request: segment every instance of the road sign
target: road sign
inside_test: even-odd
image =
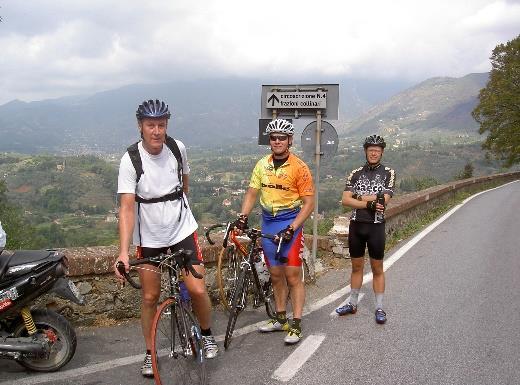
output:
[[[326,109],[327,92],[300,91],[298,92],[268,92],[266,96],[267,98],[267,108],[278,109]]]
[[[268,123],[272,121],[272,119],[259,119],[259,130],[258,141],[258,145],[269,145],[269,137],[266,132],[266,130]],[[292,119],[286,119],[287,121],[292,122]]]
[[[336,154],[338,146],[338,136],[334,127],[327,121],[321,121],[320,149],[320,155],[324,158],[331,158]],[[317,122],[313,121],[305,127],[301,137],[301,142],[302,148],[305,154],[311,156],[315,155],[316,151],[316,134]]]
[[[303,84],[301,85],[262,85],[261,102],[261,119],[272,119],[274,115],[280,118],[290,118],[309,117],[316,118],[316,111],[321,111],[321,116],[330,120],[338,120],[339,91],[339,84]]]

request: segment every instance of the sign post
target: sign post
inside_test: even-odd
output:
[[[316,110],[316,129],[315,134],[316,138],[315,155],[315,201],[314,205],[313,226],[313,240],[312,245],[311,260],[308,264],[309,268],[309,273],[314,280],[315,274],[315,265],[317,254],[318,225],[319,206],[318,208],[319,200],[320,162],[321,152],[321,127],[322,123],[321,116],[321,110]]]
[[[314,280],[315,274],[315,264],[317,252],[318,226],[318,218],[320,158],[323,154],[321,150],[322,118],[326,118],[334,120],[338,119],[339,89],[339,84],[308,84],[304,85],[262,85],[261,108],[261,118],[267,119],[286,118],[296,118],[305,117],[316,118],[315,141],[315,189],[313,223],[313,237],[311,258],[307,261],[310,275]]]

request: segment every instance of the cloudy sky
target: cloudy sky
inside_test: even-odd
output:
[[[171,80],[236,76],[272,80],[303,77],[319,83],[325,78],[329,81],[336,77],[377,78],[392,78],[420,81],[433,76],[460,76],[473,72],[484,72],[490,70],[489,57],[493,48],[514,38],[520,33],[520,0],[318,0],[148,0],[144,1],[124,0],[0,0],[0,105],[15,98],[28,101],[75,94],[91,93],[134,83],[153,83]]]

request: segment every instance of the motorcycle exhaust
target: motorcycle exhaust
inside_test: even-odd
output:
[[[47,346],[45,343],[41,342],[30,341],[26,338],[11,338],[2,340],[0,343],[0,353],[14,353],[31,354],[40,356],[47,353]]]

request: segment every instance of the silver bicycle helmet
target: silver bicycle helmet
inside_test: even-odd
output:
[[[386,144],[384,140],[381,136],[374,134],[366,137],[363,145],[364,149],[365,149],[370,146],[378,146],[384,149],[386,146]]]
[[[170,119],[171,114],[166,103],[157,99],[155,101],[153,100],[144,101],[142,104],[140,104],[136,112],[137,119],[150,118],[165,118]]]
[[[276,119],[268,123],[266,130],[267,135],[268,134],[273,133],[280,133],[292,136],[294,133],[294,128],[293,124],[283,119]]]

